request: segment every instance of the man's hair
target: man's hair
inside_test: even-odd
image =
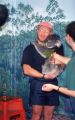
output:
[[[7,20],[8,16],[8,10],[6,6],[1,4],[0,5],[0,27],[4,25]]]
[[[69,34],[72,38],[74,42],[75,40],[75,21],[72,21],[72,22],[68,24],[66,30],[66,34]]]
[[[46,27],[50,29],[53,29],[53,24],[46,21],[44,22],[40,22],[38,25],[39,28],[41,26]]]

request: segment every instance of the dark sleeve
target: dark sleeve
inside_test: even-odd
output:
[[[21,65],[22,66],[24,65],[22,64],[27,64],[31,66],[32,66],[33,61],[33,57],[31,56],[33,56],[32,49],[29,45],[28,47],[24,49],[22,58]]]
[[[59,48],[57,46],[55,52],[56,50],[56,54],[57,53],[64,56],[64,48],[62,44]]]

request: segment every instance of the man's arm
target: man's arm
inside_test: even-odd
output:
[[[26,73],[26,75],[38,78],[43,78],[43,74],[39,72],[33,68],[29,65],[28,64],[24,64],[23,67],[23,71],[25,75]]]
[[[54,77],[50,75],[52,74],[43,74],[33,68],[29,65],[27,64],[23,64],[23,70],[24,74],[32,77],[40,78],[49,79],[49,80],[54,78]]]
[[[75,91],[74,90],[70,90],[66,88],[62,87],[57,87],[59,88],[58,91],[66,95],[70,96],[75,97]]]
[[[67,63],[72,59],[58,54],[57,53],[53,53],[52,56],[55,60],[56,59],[65,64],[69,64]]]
[[[44,84],[42,87],[43,92],[44,91],[48,91],[46,92],[50,91],[55,90],[66,95],[70,96],[75,97],[75,91],[74,90],[70,90],[66,88],[57,86],[52,84]]]

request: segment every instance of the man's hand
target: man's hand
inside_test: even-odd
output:
[[[59,64],[57,65],[62,64],[64,63],[61,61],[60,60],[60,55],[55,52],[54,52],[49,59],[49,63],[54,64]]]
[[[54,85],[50,84],[44,84],[42,87],[42,91],[50,91],[54,90]]]
[[[49,74],[45,74],[44,77],[46,79],[54,79],[56,77],[56,73],[47,73]]]

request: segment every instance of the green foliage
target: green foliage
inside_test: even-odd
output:
[[[11,8],[10,3],[7,5],[10,10],[9,15],[9,19],[10,21],[8,22],[12,22],[13,29],[12,30],[8,30],[9,35],[10,34],[19,35],[22,31],[27,32],[33,30],[38,23],[42,21],[48,21],[55,22],[65,19],[64,11],[59,7],[58,1],[54,0],[49,0],[49,2],[45,10],[45,14],[46,12],[45,17],[42,13],[36,12],[35,12],[31,5],[27,4],[26,6],[23,2],[20,2],[17,6],[17,7],[12,6]],[[13,31],[14,28],[14,33]]]
[[[31,5],[24,5],[24,4],[20,2],[18,5],[18,9],[22,10],[22,12],[24,12],[26,16],[29,14],[33,11],[33,7],[32,9]]]
[[[46,8],[46,12],[49,14],[46,16],[51,18],[51,21],[58,21],[64,19],[65,19],[64,12],[61,8],[59,8],[58,2],[55,0],[49,0],[49,3]]]

